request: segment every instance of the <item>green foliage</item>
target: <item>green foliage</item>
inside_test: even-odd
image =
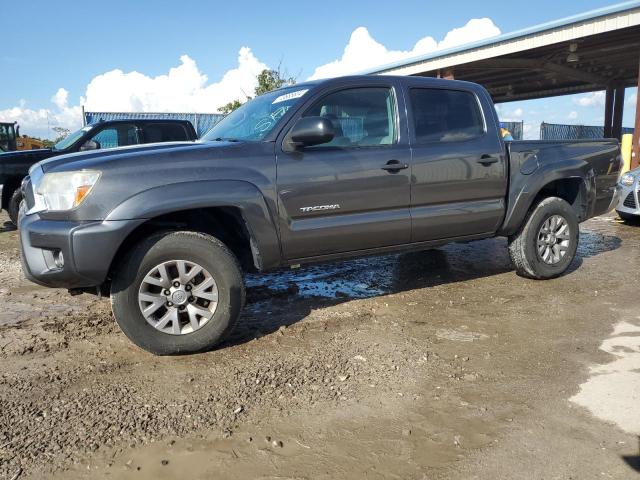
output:
[[[283,77],[279,67],[278,70],[273,70],[265,69],[257,76],[258,85],[255,89],[256,96],[264,94],[281,87],[286,84],[295,84],[295,79],[291,77],[287,79]]]
[[[222,107],[218,108],[220,112],[226,115],[240,107],[243,104],[237,99],[231,102],[230,102]]]
[[[57,143],[65,138],[71,133],[70,130],[62,127],[53,127],[52,129],[56,135],[55,139],[53,140],[53,144]]]
[[[291,85],[295,84],[296,80],[292,77],[286,78],[286,74],[281,73],[280,66],[277,70],[265,69],[257,76],[258,85],[256,87],[254,91],[256,96],[264,94],[281,87],[286,84]],[[235,100],[218,109],[220,112],[226,115],[237,109],[244,103],[240,100]],[[247,100],[251,100],[252,97],[247,96]]]

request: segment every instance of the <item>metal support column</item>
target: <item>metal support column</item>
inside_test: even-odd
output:
[[[612,136],[613,103],[614,99],[614,90],[612,86],[608,86],[606,90],[605,104],[604,127],[604,138],[611,138]]]
[[[636,104],[635,126],[632,145],[632,149],[631,168],[635,168],[640,166],[640,68],[639,66],[638,83],[638,88]]]
[[[612,137],[618,139],[620,142],[622,135],[623,113],[624,102],[625,96],[625,87],[620,85],[616,86],[615,93],[613,110],[612,133]]]

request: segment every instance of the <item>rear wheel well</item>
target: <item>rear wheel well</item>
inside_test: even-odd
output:
[[[212,235],[225,244],[234,254],[245,272],[257,271],[257,266],[255,262],[250,234],[240,210],[235,207],[214,207],[177,211],[151,218],[139,226],[127,236],[119,248],[111,264],[109,278],[120,263],[122,259],[131,248],[145,238],[159,231],[192,231]]]
[[[585,220],[587,215],[587,201],[586,190],[582,178],[572,178],[560,179],[549,183],[542,188],[538,193],[532,204],[532,209],[544,199],[550,197],[558,197],[570,204],[575,212],[579,222]]]

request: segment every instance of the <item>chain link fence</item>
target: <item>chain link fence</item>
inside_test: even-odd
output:
[[[597,139],[604,138],[604,126],[595,126],[573,125],[560,124],[542,123],[540,129],[540,139],[545,140],[562,140],[585,139]],[[633,134],[634,128],[623,128],[622,134]]]

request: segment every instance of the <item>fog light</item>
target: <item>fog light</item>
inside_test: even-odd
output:
[[[61,250],[56,250],[53,255],[54,263],[57,268],[62,269],[64,266],[64,258],[63,254]]]

